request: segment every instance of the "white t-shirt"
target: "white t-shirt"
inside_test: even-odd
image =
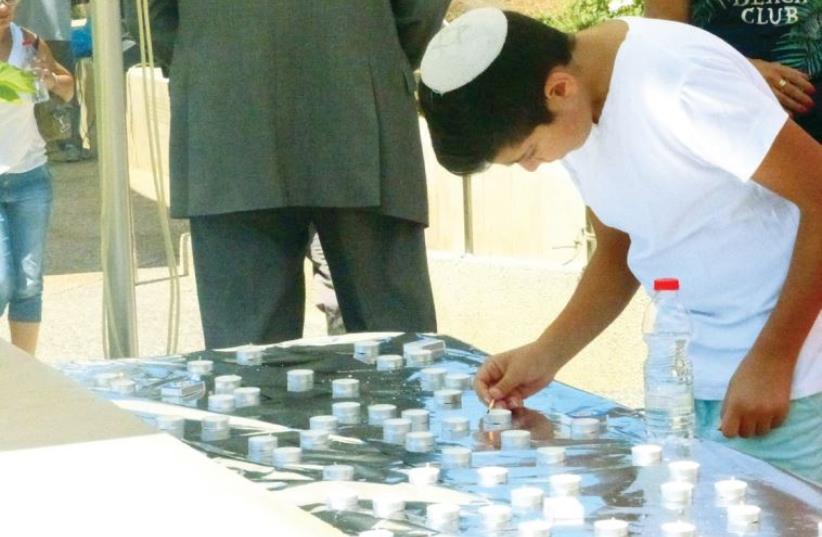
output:
[[[586,203],[603,223],[629,234],[631,241],[628,257],[629,268],[650,294],[654,278],[678,277],[681,284],[680,297],[690,313],[695,330],[689,352],[694,365],[695,395],[698,399],[723,400],[730,379],[765,324],[781,292],[789,266],[799,221],[798,207],[750,179],[788,118],[764,80],[746,59],[717,37],[690,26],[673,22],[625,17],[629,30],[616,58],[609,92],[599,121],[582,147],[563,160]],[[794,399],[822,392],[822,318],[820,314],[801,352],[795,372],[792,395]]]

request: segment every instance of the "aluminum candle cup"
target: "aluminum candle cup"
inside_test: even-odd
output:
[[[714,486],[716,495],[719,500],[728,504],[742,503],[746,494],[747,488],[747,483],[744,481],[738,480],[731,478],[733,479],[714,482]]]
[[[155,422],[157,429],[178,438],[183,438],[184,432],[185,419],[183,417],[171,415],[167,415],[165,416],[158,416],[155,418]]]
[[[491,529],[497,529],[505,526],[511,521],[512,515],[512,510],[508,505],[494,504],[481,507],[477,510],[485,527]]]
[[[339,511],[350,511],[358,508],[359,498],[356,491],[348,488],[336,487],[329,491],[326,501],[326,505],[330,510]]]
[[[357,402],[339,402],[332,404],[332,413],[338,420],[339,424],[346,425],[356,425],[360,423],[361,404]]]
[[[601,428],[601,423],[599,419],[595,418],[574,418],[571,422],[571,434],[573,438],[582,439],[593,439],[599,436]]]
[[[328,431],[313,429],[300,431],[300,447],[303,449],[326,449],[330,444]]]
[[[287,390],[290,392],[305,392],[313,389],[314,379],[314,371],[307,369],[296,369],[287,371]]]
[[[429,504],[426,509],[426,526],[437,531],[444,532],[456,532],[459,528],[459,518],[460,508],[458,505],[446,504]]]
[[[233,395],[229,394],[213,394],[208,396],[208,410],[215,412],[231,412],[235,410],[235,400]]]
[[[688,482],[680,481],[671,481],[660,484],[660,488],[663,500],[667,503],[674,504],[678,504],[682,505],[691,503],[692,499],[694,485]]]
[[[443,408],[457,408],[461,407],[462,395],[462,391],[454,389],[442,389],[434,392],[434,397],[438,405]]]
[[[389,495],[383,495],[375,496],[372,501],[372,509],[376,517],[386,519],[401,519],[404,517],[405,505],[405,501],[400,497],[387,494]]]
[[[290,465],[299,464],[301,461],[302,449],[297,447],[278,447],[273,450],[273,460],[274,466],[281,468]]]
[[[531,433],[526,430],[506,430],[501,433],[501,448],[504,450],[518,450],[529,449],[531,441]]]
[[[550,537],[551,524],[549,522],[542,520],[531,520],[523,522],[518,525],[518,537]]]
[[[483,428],[487,430],[502,430],[510,428],[512,424],[512,415],[510,410],[506,409],[492,409],[487,412],[487,414],[482,418]]]
[[[238,375],[222,375],[214,378],[215,393],[220,394],[232,394],[234,390],[240,387],[243,379]]]
[[[543,516],[554,525],[569,526],[584,525],[585,511],[584,505],[575,497],[551,497],[545,499],[543,506]]]
[[[435,485],[438,481],[440,472],[439,468],[429,466],[425,467],[410,468],[407,473],[409,482],[412,485],[418,486],[431,485]]]
[[[435,439],[433,434],[427,431],[413,431],[406,434],[405,441],[405,449],[410,452],[420,453],[424,453],[433,451],[435,446]]]
[[[454,373],[445,375],[445,388],[463,391],[471,390],[472,386],[472,378],[469,374],[461,373]]]
[[[273,452],[277,445],[277,438],[270,435],[264,435],[262,436],[252,436],[248,438],[248,453],[249,459],[256,463],[267,464],[271,464],[273,461]]]
[[[254,366],[262,364],[263,351],[261,349],[247,348],[242,349],[238,349],[235,354],[235,357],[237,364],[247,366]]]
[[[201,421],[201,439],[204,441],[211,441],[224,440],[230,437],[229,417],[221,415],[209,415],[203,417]]]
[[[412,425],[411,421],[405,418],[392,418],[383,421],[383,441],[394,444],[405,444],[406,436],[411,430]]]
[[[441,435],[447,440],[455,440],[467,436],[470,432],[470,422],[468,418],[461,416],[450,416],[441,419]]]
[[[471,456],[472,454],[471,449],[459,446],[447,447],[441,449],[441,464],[443,468],[469,468],[471,464]]]
[[[374,364],[379,354],[379,342],[375,341],[361,341],[359,342],[355,342],[354,347],[354,358],[369,364]]]
[[[345,378],[343,379],[336,379],[332,381],[332,398],[336,399],[357,398],[359,397],[359,393],[360,382],[356,379]]]
[[[403,368],[403,357],[399,355],[379,355],[376,360],[376,367],[378,371],[395,371]]]
[[[213,371],[213,361],[209,360],[194,360],[187,362],[186,366],[188,374],[199,377],[201,376],[210,375]]]
[[[662,458],[662,447],[655,444],[642,444],[631,447],[632,459],[632,464],[635,466],[642,467],[651,466],[659,463]]]
[[[432,364],[434,360],[434,356],[432,350],[417,348],[415,349],[411,349],[403,353],[408,367],[424,367]]]
[[[352,465],[334,464],[323,467],[323,480],[330,481],[353,481],[355,471]]]
[[[315,430],[322,430],[330,432],[336,431],[339,421],[337,417],[332,415],[321,415],[319,416],[312,416],[309,420],[309,428]]]
[[[422,431],[427,431],[429,428],[429,418],[430,414],[428,410],[422,409],[408,409],[401,412],[401,417],[410,420],[411,424],[411,430],[415,432]]]
[[[233,394],[236,408],[241,408],[259,406],[261,397],[261,391],[259,387],[241,387],[234,390]]]
[[[380,426],[387,419],[396,418],[397,408],[394,404],[375,404],[369,406],[368,409],[369,425]]]
[[[538,464],[548,465],[561,464],[565,459],[565,448],[560,446],[544,446],[536,449],[537,457]]]
[[[507,483],[508,479],[508,469],[504,467],[492,466],[482,467],[477,469],[478,480],[478,484],[483,487],[493,487]]]
[[[628,522],[611,518],[613,519],[598,520],[594,524],[595,537],[628,537],[629,533],[628,530],[629,526]]]
[[[445,386],[445,377],[447,373],[447,370],[443,368],[433,367],[420,370],[420,382],[422,390],[432,392],[441,389]]]
[[[544,498],[544,493],[542,489],[535,487],[525,486],[511,490],[510,497],[510,503],[514,510],[519,513],[528,513],[541,510]]]
[[[581,476],[574,474],[556,474],[549,477],[551,495],[555,497],[574,496],[579,495],[581,484]]]
[[[136,384],[133,380],[126,378],[119,378],[110,380],[109,389],[115,393],[122,395],[131,395],[135,393],[137,388]]]
[[[423,339],[403,344],[403,353],[406,358],[414,351],[421,349],[426,350],[432,353],[432,357],[435,359],[445,355],[446,348],[445,341],[431,338],[425,338]]]
[[[692,483],[696,483],[698,478],[699,463],[689,460],[672,461],[668,464],[669,472],[671,479],[675,481],[684,481]]]
[[[696,529],[694,525],[686,522],[678,521],[662,524],[661,528],[664,537],[696,537]]]

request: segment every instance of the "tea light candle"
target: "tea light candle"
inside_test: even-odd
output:
[[[471,390],[472,386],[472,379],[470,375],[465,373],[453,373],[445,375],[445,388],[463,391]]]
[[[197,377],[211,374],[213,371],[213,361],[209,360],[194,360],[187,362],[186,367],[189,374]]]
[[[632,462],[634,466],[642,467],[651,466],[659,463],[662,458],[662,447],[655,444],[642,444],[631,447],[632,458]]]
[[[242,408],[256,406],[260,405],[261,391],[259,387],[242,387],[234,389],[233,394],[236,408]]]
[[[354,467],[350,465],[338,464],[334,464],[323,467],[323,480],[330,481],[352,481],[354,478]]]
[[[696,461],[686,460],[672,461],[668,464],[669,472],[671,479],[677,481],[684,481],[692,483],[696,483],[698,478],[698,470],[700,465]]]
[[[287,371],[287,392],[305,392],[313,389],[314,379],[314,371],[309,369],[295,369]]]
[[[675,521],[662,524],[661,528],[664,537],[696,537],[696,529],[694,525],[683,521]]]
[[[441,450],[441,463],[443,468],[469,468],[471,464],[471,457],[472,453],[469,448],[458,446],[446,447]]]
[[[401,412],[402,417],[411,421],[411,430],[415,432],[420,431],[427,431],[429,428],[429,418],[430,414],[428,410],[422,409],[408,409]]]
[[[493,487],[507,483],[508,477],[508,469],[504,467],[492,466],[485,467],[477,468],[478,484],[483,487]]]
[[[599,435],[601,427],[601,423],[599,419],[587,417],[575,418],[571,421],[571,436],[578,439],[590,439],[597,438]]]
[[[511,490],[510,497],[511,504],[514,510],[521,513],[526,513],[534,511],[539,511],[543,503],[544,497],[544,493],[542,489],[535,487],[525,486]]]
[[[585,512],[585,506],[575,497],[551,497],[544,500],[543,509],[543,514],[546,519],[555,525],[564,526],[576,526],[584,524]]]
[[[273,450],[277,447],[278,442],[276,437],[268,435],[256,436],[252,436],[248,438],[248,455],[250,460],[257,463],[268,464],[272,463]]]
[[[613,519],[598,520],[594,523],[595,537],[628,537],[629,533],[628,532],[629,524],[625,521],[611,518]]]
[[[274,466],[281,468],[288,465],[299,464],[301,460],[302,451],[301,448],[295,447],[278,447],[273,450],[273,458]]]
[[[158,430],[168,433],[177,438],[183,438],[184,432],[185,419],[181,416],[169,415],[157,416],[155,419],[155,423]]]
[[[377,357],[376,361],[377,371],[394,371],[402,369],[403,365],[403,357],[399,355],[381,355]]]
[[[487,528],[497,529],[506,526],[510,521],[512,517],[512,510],[508,505],[492,504],[481,507],[477,510],[482,520],[484,526]]]
[[[373,364],[376,360],[379,353],[379,342],[375,341],[360,341],[354,343],[354,352],[353,354],[354,358],[369,364]]]
[[[419,348],[413,348],[404,351],[404,356],[408,367],[424,367],[433,363],[434,359],[434,354],[431,350]]]
[[[359,498],[356,491],[348,488],[340,487],[336,487],[329,491],[326,501],[328,509],[336,511],[350,511],[356,509],[359,502]]]
[[[360,423],[361,406],[359,402],[340,402],[332,404],[332,412],[335,417],[337,417],[339,423],[346,425],[355,425]]]
[[[426,525],[437,531],[446,532],[453,532],[458,531],[460,507],[458,505],[446,504],[429,504],[426,509]]]
[[[214,378],[215,393],[220,394],[231,394],[233,391],[241,386],[242,378],[237,375],[222,375]]]
[[[215,412],[231,412],[235,410],[235,400],[233,395],[229,394],[213,394],[208,396],[208,410]]]
[[[498,430],[510,428],[512,424],[512,415],[509,409],[490,409],[482,419],[484,428],[488,430]]]
[[[447,369],[442,368],[433,367],[420,370],[420,381],[422,390],[432,392],[443,388],[445,384],[445,377],[447,373]]]
[[[136,384],[133,380],[126,378],[117,378],[111,380],[109,384],[110,390],[118,394],[123,395],[133,395],[136,391]]]
[[[343,379],[336,379],[332,381],[332,398],[336,399],[355,398],[359,397],[359,389],[360,383],[358,379],[345,378]]]
[[[230,435],[229,417],[221,415],[209,415],[203,417],[201,421],[201,437],[204,442],[228,439]]]
[[[397,407],[392,404],[376,404],[368,406],[369,425],[380,426],[387,419],[396,418]]]
[[[518,525],[518,537],[550,537],[551,529],[551,525],[548,521],[540,520],[532,520],[523,522]]]
[[[321,415],[309,417],[309,425],[310,429],[317,430],[324,430],[330,432],[336,431],[339,421],[337,417],[332,415]]]
[[[434,436],[431,432],[425,431],[413,431],[406,434],[405,443],[405,449],[410,452],[423,453],[433,451],[435,444]]]
[[[434,397],[440,407],[450,408],[461,407],[462,391],[455,389],[442,389],[434,392]]]
[[[565,459],[565,448],[560,446],[546,446],[537,448],[537,459],[540,464],[546,465],[561,464]]]
[[[501,448],[504,450],[515,450],[530,449],[531,433],[526,430],[506,430],[501,433]]]
[[[250,348],[244,348],[238,349],[235,353],[235,358],[238,365],[251,366],[261,365],[262,363],[263,351],[260,349],[248,347]]]
[[[406,436],[411,431],[412,425],[411,421],[405,418],[391,418],[383,421],[383,441],[394,444],[405,444]]]
[[[432,466],[412,468],[407,471],[409,483],[416,486],[433,485],[437,483],[440,473],[440,469]]]
[[[300,431],[300,446],[304,449],[326,449],[329,445],[329,435],[328,431],[313,429]]]
[[[375,496],[372,501],[372,508],[376,517],[386,519],[399,519],[403,518],[405,509],[405,501],[400,497],[389,494],[385,495],[381,494],[382,495]]]
[[[442,435],[448,440],[455,440],[467,436],[470,432],[470,423],[469,419],[463,416],[449,416],[441,419],[441,425]]]
[[[721,500],[728,501],[741,501],[745,496],[747,488],[747,482],[732,478],[731,479],[718,481],[714,483],[714,486],[717,497]]]
[[[551,490],[551,495],[555,497],[566,496],[575,496],[579,494],[582,480],[581,476],[573,474],[569,474],[556,474],[549,477],[549,481]]]
[[[660,484],[660,488],[662,495],[664,501],[676,504],[686,504],[691,502],[694,487],[692,483],[681,481],[671,481]]]
[[[742,504],[738,505],[732,505],[727,507],[728,523],[737,527],[741,526],[744,527],[759,522],[761,512],[761,508],[755,505]]]

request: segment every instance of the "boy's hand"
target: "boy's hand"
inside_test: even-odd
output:
[[[772,428],[779,427],[788,415],[793,374],[793,368],[784,357],[769,355],[754,348],[751,352],[740,364],[732,378],[722,407],[720,431],[728,438],[739,436],[746,438],[768,434]]]
[[[554,367],[550,360],[538,347],[535,342],[488,358],[479,370],[475,379],[475,389],[481,399],[488,404],[493,399],[497,407],[510,409],[521,407],[524,399],[539,391],[552,381],[558,369]]]

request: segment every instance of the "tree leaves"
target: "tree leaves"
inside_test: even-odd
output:
[[[13,66],[7,63],[0,62],[0,101],[7,102],[16,103],[20,101],[21,95],[28,94],[34,94],[35,90],[35,78],[33,74]]]

